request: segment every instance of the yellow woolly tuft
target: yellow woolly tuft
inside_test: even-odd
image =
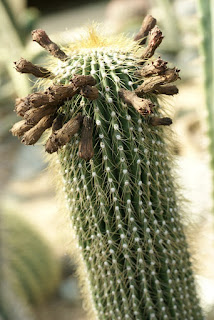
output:
[[[136,65],[139,57],[142,55],[143,48],[135,41],[123,34],[112,36],[105,36],[101,26],[101,25],[94,23],[92,25],[84,29],[80,32],[76,34],[76,38],[71,38],[71,41],[65,46],[61,49],[71,58],[77,54],[84,55],[88,53],[92,53],[94,50],[104,52],[114,52],[119,51],[123,54],[130,54],[136,57]],[[59,61],[54,57],[50,56],[45,66],[49,70],[54,74],[59,66],[67,63],[65,62]],[[40,79],[36,82],[34,87],[41,90],[51,85],[53,80],[54,79],[48,78]],[[55,76],[55,81],[60,80],[62,75],[60,74]]]
[[[79,39],[77,39],[73,41],[66,47],[64,49],[66,52],[68,54],[75,50],[94,49],[110,47],[111,48],[124,49],[127,51],[134,50],[132,49],[136,47],[136,42],[128,38],[124,35],[123,34],[116,36],[104,36],[100,26],[94,23],[94,24],[86,28],[80,36],[79,34]]]

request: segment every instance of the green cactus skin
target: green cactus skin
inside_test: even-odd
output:
[[[60,62],[54,72],[61,84],[66,84],[74,74],[91,75],[96,79],[100,97],[92,102],[80,96],[66,103],[61,110],[69,119],[81,110],[83,114],[93,119],[94,123],[93,139],[95,156],[88,163],[78,156],[78,144],[80,137],[77,133],[58,153],[67,201],[72,223],[82,258],[86,266],[88,277],[88,288],[93,301],[94,319],[104,320],[181,319],[191,320],[203,319],[197,296],[189,254],[179,212],[181,206],[176,195],[176,186],[171,168],[172,161],[167,141],[172,133],[164,127],[152,127],[134,108],[123,103],[118,94],[118,90],[122,88],[133,90],[139,83],[134,74],[136,70],[136,58],[132,52],[128,52],[124,49],[97,48],[77,50],[67,62]],[[160,115],[162,111],[160,106],[155,106],[155,114]],[[155,95],[144,95],[153,101],[157,102]]]

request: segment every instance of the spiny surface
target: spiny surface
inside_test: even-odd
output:
[[[179,70],[175,68],[169,69],[166,62],[159,58],[154,61],[150,59],[164,38],[153,17],[147,16],[138,35],[139,45],[124,38],[113,39],[100,37],[91,28],[86,38],[72,42],[71,46],[63,51],[40,28],[33,33],[33,40],[37,42],[55,57],[60,60],[55,67],[45,68],[50,75],[45,81],[51,86],[44,92],[39,92],[16,101],[16,112],[25,118],[11,129],[12,133],[19,137],[23,135],[22,143],[34,144],[46,129],[52,125],[52,133],[46,143],[46,151],[50,153],[58,152],[67,203],[81,256],[82,267],[86,272],[86,286],[90,307],[94,312],[95,318],[101,320],[141,320],[153,319],[202,320],[203,316],[198,301],[190,259],[181,220],[182,203],[176,194],[177,189],[171,169],[173,163],[168,142],[172,132],[165,127],[172,123],[171,119],[163,116],[165,112],[158,104],[157,98],[160,94],[173,95],[178,93],[177,87],[170,84],[179,78]],[[146,42],[148,36],[147,46],[142,53],[140,46]],[[67,98],[59,92],[68,92]],[[33,66],[34,73],[38,71],[38,67]],[[32,73],[31,64],[27,72]],[[19,73],[27,70],[19,68]],[[42,70],[39,66],[39,77]]]
[[[195,288],[188,251],[180,220],[171,171],[171,160],[164,138],[165,129],[152,127],[132,108],[122,103],[118,96],[119,89],[135,89],[137,80],[134,75],[136,70],[136,61],[133,56],[119,52],[103,52],[94,50],[86,54],[81,54],[63,64],[55,73],[60,73],[60,83],[66,83],[73,74],[91,74],[96,80],[100,95],[99,99],[91,103],[81,96],[61,107],[68,119],[82,109],[82,113],[92,118],[96,124],[93,134],[95,155],[89,163],[78,157],[78,144],[80,138],[78,134],[59,153],[65,185],[66,197],[71,214],[73,227],[76,232],[83,258],[86,262],[92,294],[98,319],[202,319]],[[161,108],[156,106],[155,113],[159,114]],[[150,95],[150,99],[156,100]]]

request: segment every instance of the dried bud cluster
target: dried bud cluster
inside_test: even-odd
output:
[[[99,93],[96,87],[91,87],[91,85],[95,85],[96,81],[92,76],[76,75],[71,80],[71,84],[63,86],[57,85],[49,87],[46,91],[33,93],[22,99],[16,99],[16,104],[15,109],[16,113],[25,119],[15,124],[11,130],[12,134],[19,137],[23,136],[22,143],[29,145],[35,144],[39,139],[45,130],[52,126],[52,133],[48,140],[47,140],[45,149],[49,153],[55,152],[61,147],[70,141],[71,137],[80,130],[83,121],[83,117],[80,113],[74,118],[63,124],[64,120],[63,114],[58,114],[56,112],[59,108],[67,99],[71,99],[74,95],[79,93],[90,100],[97,99]],[[84,146],[86,138],[84,133],[85,127],[83,127],[83,141],[80,142],[82,148]],[[90,138],[92,142],[92,133],[90,133]],[[93,146],[91,144],[91,149],[93,150]],[[91,143],[88,139],[88,144]],[[88,119],[85,116],[84,119]]]
[[[45,149],[49,153],[55,152],[61,147],[70,141],[71,137],[81,129],[81,140],[79,146],[79,156],[86,160],[88,160],[93,157],[93,120],[83,116],[80,112],[76,116],[65,123],[64,114],[58,111],[65,101],[72,99],[77,93],[92,101],[98,98],[99,92],[96,86],[96,79],[90,75],[75,75],[70,80],[70,84],[62,85],[52,85],[43,92],[35,92],[30,94],[24,98],[17,98],[15,104],[15,112],[24,119],[13,126],[11,130],[13,135],[23,137],[21,141],[26,144],[32,144],[36,143],[46,129],[52,127],[52,132],[46,143]],[[156,25],[156,19],[149,15],[144,20],[140,30],[134,40],[138,41],[139,45],[145,44],[148,37],[148,43],[138,64],[144,66],[135,72],[135,76],[144,81],[133,91],[122,89],[119,90],[119,96],[126,104],[131,105],[143,116],[148,117],[148,124],[153,126],[160,125],[170,125],[172,122],[170,118],[159,118],[154,116],[150,117],[154,112],[154,105],[150,100],[145,98],[145,93],[173,95],[178,93],[178,88],[174,85],[168,84],[175,81],[179,78],[179,70],[175,68],[167,68],[167,62],[162,60],[160,57],[149,64],[148,59],[154,55],[156,49],[162,41],[163,37],[162,33]],[[55,57],[63,61],[68,60],[68,56],[62,51],[56,43],[52,42],[43,29],[32,30],[33,41],[35,41]],[[15,63],[15,67],[18,72],[31,74],[37,77],[45,78],[49,77],[54,78],[53,74],[45,68],[37,66],[22,58]]]
[[[136,72],[136,76],[143,77],[147,77],[151,76],[155,74],[161,74],[165,72],[167,68],[167,62],[162,60],[160,57],[151,63],[146,65]]]
[[[168,68],[161,73],[162,74],[155,75],[151,77],[145,79],[143,83],[139,86],[138,87],[135,91],[138,94],[136,95],[142,96],[146,93],[155,91],[157,87],[158,87],[161,85],[170,83],[176,81],[179,77],[179,70],[175,68],[169,69],[171,68]]]
[[[140,30],[136,36],[135,36],[134,40],[139,42],[139,46],[145,44],[148,37],[148,43],[141,57],[140,65],[143,65],[141,69],[137,70],[135,73],[136,77],[143,78],[143,83],[137,87],[134,92],[129,91],[123,89],[119,91],[120,96],[124,102],[130,104],[141,114],[145,116],[153,113],[153,109],[154,105],[149,100],[145,99],[138,99],[144,97],[146,93],[158,94],[173,95],[178,93],[178,88],[174,85],[168,85],[178,79],[179,79],[179,70],[176,68],[167,68],[167,62],[161,59],[160,57],[153,61],[149,63],[145,64],[146,61],[154,55],[155,51],[162,41],[163,37],[161,30],[156,26],[156,20],[151,16],[149,15],[145,17]],[[162,125],[170,125],[173,121],[169,118],[165,118],[151,117],[148,122],[151,126]]]

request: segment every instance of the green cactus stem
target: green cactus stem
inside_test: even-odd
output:
[[[32,128],[41,135],[40,120],[47,116],[52,117],[52,131],[46,143],[46,152],[57,153],[57,160],[61,165],[65,196],[78,246],[81,259],[86,272],[86,285],[87,297],[94,319],[105,320],[179,319],[194,320],[202,320],[203,316],[198,300],[188,248],[181,221],[181,210],[183,205],[176,191],[178,185],[174,182],[173,163],[170,148],[171,132],[168,126],[173,122],[157,99],[161,94],[172,95],[178,92],[177,86],[170,84],[179,78],[179,69],[169,67],[160,57],[156,60],[152,57],[163,38],[162,31],[153,23],[154,17],[147,18],[150,27],[143,23],[137,42],[122,37],[115,39],[101,37],[90,28],[87,36],[81,40],[72,42],[63,55],[61,50],[40,29],[33,32],[33,39],[59,60],[56,66],[48,68],[55,77],[48,80],[46,92],[38,92],[18,100],[15,107],[25,120],[11,129],[12,133],[22,138],[22,142],[29,144],[36,142],[32,138]],[[147,42],[145,49],[140,43],[146,38]]]
[[[212,195],[214,199],[214,152],[213,154],[214,146],[214,99],[213,95],[214,87],[214,42],[213,38],[214,28],[214,5],[213,1],[208,0],[206,1],[198,0],[198,10],[200,18],[201,44],[201,51],[203,58],[204,80],[204,86],[205,102],[207,110],[207,114],[208,134],[210,141],[209,145],[210,157],[210,163],[212,171],[212,176],[213,186]],[[214,201],[212,210],[214,214],[214,212]]]

